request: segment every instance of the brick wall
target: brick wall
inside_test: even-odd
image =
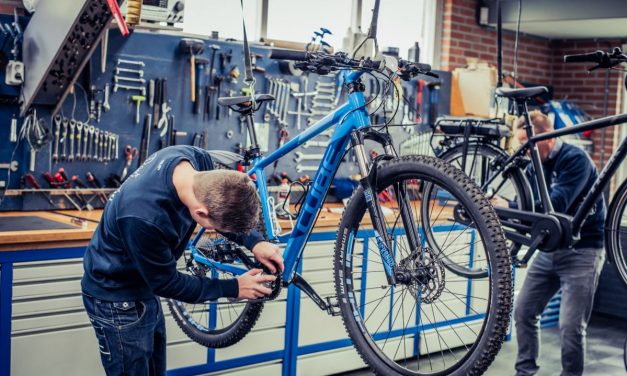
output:
[[[444,0],[442,47],[442,70],[452,70],[466,65],[468,58],[478,58],[496,65],[497,59],[497,46],[496,29],[479,26],[476,20],[476,0]],[[518,58],[518,71],[519,82],[547,83],[550,81],[552,69],[551,60],[546,58],[551,54],[549,39],[522,35],[519,37]],[[503,30],[503,72],[513,72],[515,33]]]
[[[571,98],[593,117],[603,116],[605,103],[604,98],[605,71],[598,71],[591,74],[586,73],[587,64],[563,64],[563,55],[611,48],[622,45],[620,41],[552,41],[548,39],[521,34],[519,38],[518,57],[518,81],[548,85],[553,87],[555,99]],[[494,65],[497,64],[496,29],[477,25],[477,0],[443,0],[444,4],[441,53],[441,65],[443,70],[452,70],[466,65],[468,58],[478,58]],[[595,131],[592,136],[595,146],[593,158],[601,168],[613,151],[613,128],[606,128],[604,161],[600,161],[601,153],[601,130]],[[619,72],[611,72],[607,107],[607,114],[611,115],[620,112],[619,98],[618,94],[622,85]],[[507,73],[513,70],[514,33],[503,30],[503,71]]]

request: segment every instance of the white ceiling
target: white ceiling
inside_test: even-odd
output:
[[[589,19],[545,21],[536,22],[527,20],[521,23],[520,30],[525,33],[546,37],[552,39],[582,39],[605,38],[627,38],[627,18],[607,18],[603,19]],[[513,23],[504,23],[503,28],[510,30],[515,30],[517,26]]]

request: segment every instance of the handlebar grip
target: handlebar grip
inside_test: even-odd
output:
[[[564,55],[564,62],[566,63],[586,62],[597,63],[601,63],[603,58],[604,52],[600,50],[592,53],[572,55]]]
[[[303,61],[307,60],[309,56],[309,52],[297,50],[281,49],[272,49],[270,55],[270,59],[280,60],[284,60]]]
[[[412,63],[422,72],[429,72],[431,71],[431,67],[430,64],[418,63]]]

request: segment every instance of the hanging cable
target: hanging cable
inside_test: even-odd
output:
[[[514,87],[516,87],[517,81],[518,56],[518,46],[520,30],[521,21],[522,5],[522,0],[519,0],[518,5],[517,25],[516,30],[514,49],[513,80],[514,78]]]

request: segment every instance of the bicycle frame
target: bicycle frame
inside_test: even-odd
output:
[[[544,215],[537,213],[529,213],[521,210],[496,208],[497,214],[522,219],[533,223],[544,218],[548,215],[556,215],[552,207],[542,166],[536,146],[538,142],[558,137],[612,126],[627,122],[627,114],[612,116],[585,122],[575,126],[535,135],[528,116],[526,104],[523,108],[519,108],[519,113],[523,113],[527,120],[526,130],[528,137],[527,142],[516,150],[488,179],[482,187],[483,190],[517,158],[523,156],[527,149],[531,151],[531,161],[534,168],[540,202],[541,202],[544,210]],[[610,158],[572,218],[567,218],[572,239],[578,239],[581,228],[586,217],[609,183],[611,178],[627,155],[627,138],[622,140],[617,149]],[[512,240],[520,240],[520,238],[512,238]]]
[[[370,121],[365,108],[365,100],[362,92],[354,91],[349,94],[349,100],[344,104],[289,141],[279,148],[268,155],[254,159],[252,168],[248,172],[249,177],[255,175],[255,181],[261,201],[261,208],[269,241],[278,241],[272,215],[274,211],[270,201],[264,169],[306,142],[328,129],[337,125],[329,141],[329,145],[325,151],[319,167],[304,201],[289,238],[283,255],[285,268],[283,274],[283,280],[288,283],[293,280],[298,264],[307,241],[335,174],[341,162],[351,138],[351,134],[356,130],[370,126]],[[200,255],[195,246],[204,231],[203,228],[190,243],[190,247],[193,256],[196,260],[212,267],[238,275],[245,273],[247,269],[239,266],[221,263],[210,260]],[[362,73],[358,71],[342,72],[345,76],[345,83],[349,84],[358,80]]]

